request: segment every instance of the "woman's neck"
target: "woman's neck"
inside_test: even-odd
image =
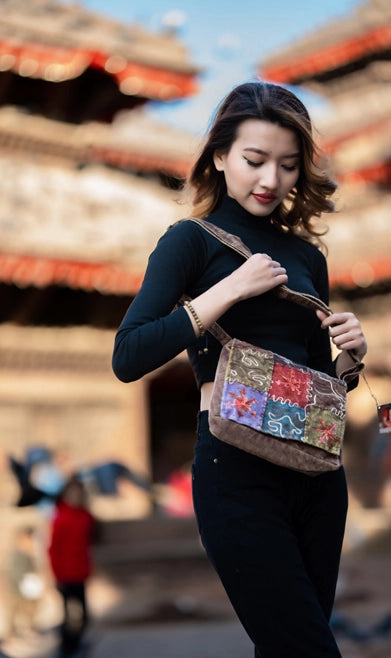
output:
[[[250,228],[269,228],[275,230],[271,222],[272,215],[262,216],[253,215],[244,208],[233,198],[225,195],[220,205],[210,216],[211,219],[223,219],[225,223]]]

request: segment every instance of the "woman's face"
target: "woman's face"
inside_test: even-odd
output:
[[[299,142],[295,133],[291,130],[267,121],[256,119],[247,119],[239,125],[237,136],[230,149],[227,153],[214,153],[214,163],[217,170],[224,172],[228,196],[232,197],[246,210],[256,216],[263,217],[269,215],[287,196],[298,180],[300,155]]]

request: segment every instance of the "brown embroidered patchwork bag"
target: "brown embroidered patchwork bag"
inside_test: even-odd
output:
[[[210,430],[216,437],[229,444],[281,466],[302,472],[308,475],[315,475],[338,469],[341,464],[341,452],[345,427],[347,382],[358,374],[363,367],[351,353],[355,365],[337,378],[293,362],[282,356],[230,336],[215,322],[208,330],[223,344],[217,368],[209,413]],[[248,258],[252,253],[238,237],[228,233],[205,220],[189,218],[231,248]],[[293,291],[283,284],[274,290],[279,296],[313,309],[320,309],[329,315],[333,312],[320,300],[310,295]],[[180,302],[190,298],[184,295]]]

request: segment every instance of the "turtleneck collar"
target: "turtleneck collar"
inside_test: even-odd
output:
[[[210,220],[218,223],[222,222],[233,227],[238,226],[269,231],[274,231],[279,230],[271,223],[272,215],[261,217],[252,214],[245,209],[234,199],[226,195],[225,195],[220,206],[210,215]]]

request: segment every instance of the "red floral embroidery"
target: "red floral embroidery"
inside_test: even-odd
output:
[[[339,445],[341,441],[336,434],[337,424],[333,423],[330,425],[324,422],[323,419],[319,419],[318,424],[315,428],[318,431],[320,431],[320,435],[318,438],[318,442],[321,444],[326,444],[331,448],[335,445]]]
[[[293,372],[289,370],[287,374],[283,374],[282,378],[274,380],[278,386],[281,386],[297,394],[301,392],[301,383],[296,378]]]
[[[257,402],[256,397],[248,398],[246,395],[246,389],[243,387],[240,391],[239,395],[233,392],[229,392],[229,396],[233,398],[233,402],[226,402],[227,407],[234,407],[237,412],[239,417],[241,417],[246,414],[249,414],[256,418],[256,412],[250,409],[252,405]]]
[[[284,364],[275,363],[272,381],[270,389],[270,394],[276,399],[280,398],[284,400],[288,400],[292,403],[297,404],[303,408],[308,400],[308,394],[310,378],[309,374],[305,372],[301,372]]]

